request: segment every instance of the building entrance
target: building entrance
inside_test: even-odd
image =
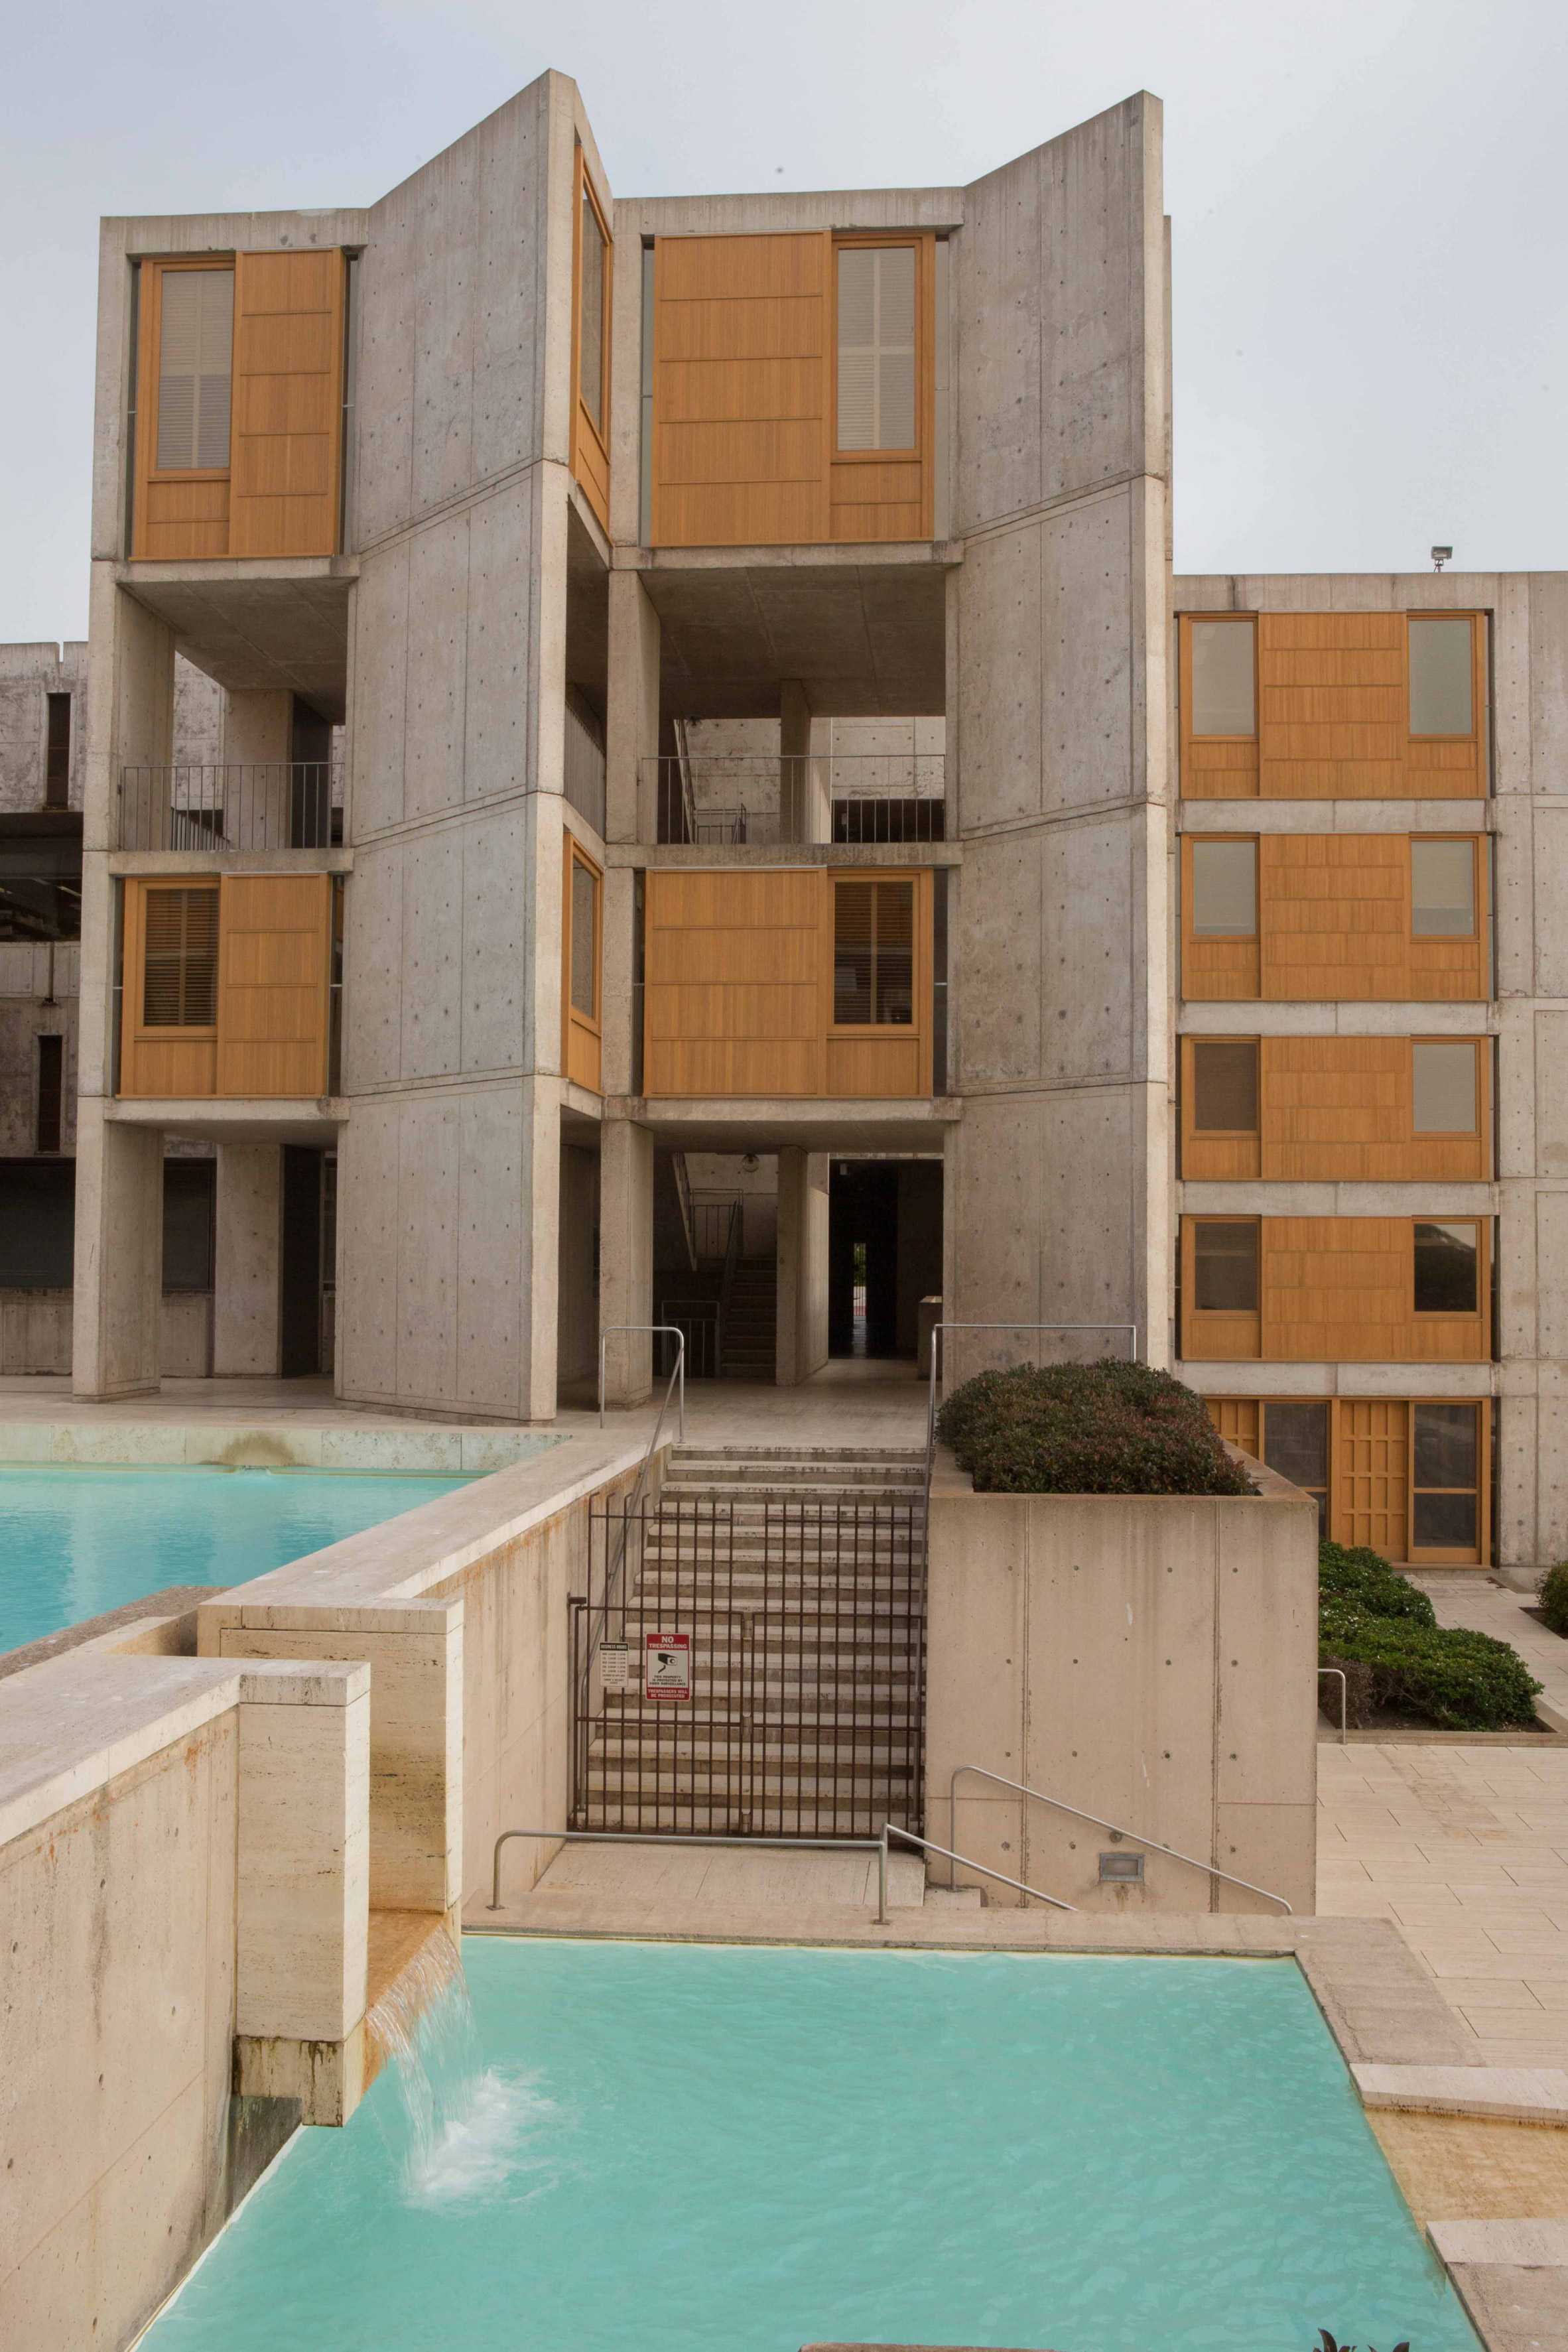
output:
[[[829,1239],[829,1350],[833,1357],[916,1358],[920,1301],[942,1287],[942,1167],[938,1160],[847,1160],[835,1158],[831,1167]]]

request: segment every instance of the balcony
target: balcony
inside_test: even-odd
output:
[[[216,765],[126,766],[120,782],[119,847],[132,851],[240,852],[330,848],[341,842],[342,831],[342,773],[341,761],[321,761]]]
[[[797,754],[683,751],[644,761],[642,777],[657,796],[658,843],[699,846],[934,843],[945,839],[945,753],[902,751],[896,752]]]

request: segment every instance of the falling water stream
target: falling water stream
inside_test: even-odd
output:
[[[533,2163],[528,2145],[532,2129],[552,2109],[523,2078],[485,2063],[458,1947],[445,1929],[432,1936],[380,1995],[366,2015],[366,2029],[384,2061],[393,2063],[403,2111],[403,2128],[384,2112],[377,2116],[388,2151],[399,2157],[404,2194],[410,2204],[431,2208],[492,2196]]]

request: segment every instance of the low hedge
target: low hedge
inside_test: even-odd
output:
[[[1555,1564],[1544,1572],[1538,1586],[1538,1601],[1543,1621],[1553,1633],[1568,1638],[1568,1559]]]
[[[1360,1728],[1382,1707],[1409,1709],[1448,1729],[1498,1729],[1534,1724],[1534,1697],[1542,1687],[1509,1643],[1480,1633],[1438,1626],[1430,1600],[1372,1551],[1324,1543],[1320,1549],[1320,1664],[1342,1669],[1347,1677],[1347,1720]]]
[[[981,1492],[1213,1496],[1247,1496],[1256,1489],[1228,1455],[1200,1397],[1172,1376],[1142,1365],[1108,1359],[1089,1366],[1026,1367],[982,1373],[955,1390],[939,1415],[939,1433]]]

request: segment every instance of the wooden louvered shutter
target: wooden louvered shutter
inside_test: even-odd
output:
[[[229,555],[241,557],[330,555],[338,548],[342,418],[344,258],[333,251],[240,253],[235,266],[234,401]]]
[[[163,272],[161,293],[158,377],[156,469],[161,472],[177,469],[222,469],[229,465],[234,295],[234,270],[227,268]]]
[[[209,887],[154,888],[146,893],[142,1024],[148,1028],[211,1028],[216,1017],[219,889],[216,885]]]

